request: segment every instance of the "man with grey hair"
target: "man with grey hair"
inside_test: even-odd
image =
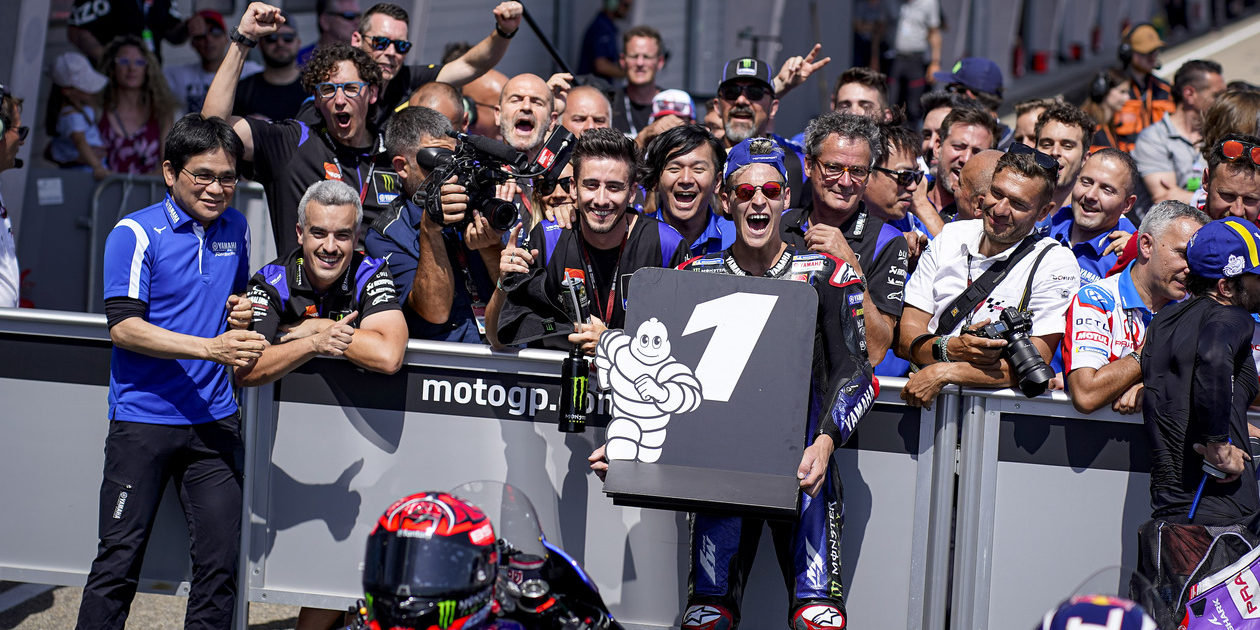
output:
[[[341,181],[324,180],[309,186],[298,205],[298,248],[263,267],[251,278],[247,295],[253,306],[252,329],[265,337],[269,343],[255,363],[235,371],[237,385],[252,386],[273,382],[313,358],[343,356],[364,369],[392,375],[400,369],[407,340],[406,326],[399,307],[392,277],[384,262],[354,251],[363,210],[357,191]]]
[[[1142,410],[1142,375],[1140,359],[1148,325],[1155,314],[1165,305],[1182,300],[1186,295],[1186,277],[1189,271],[1186,252],[1191,236],[1210,219],[1205,213],[1179,201],[1168,200],[1157,204],[1148,211],[1139,228],[1137,258],[1122,271],[1080,288],[1068,309],[1062,347],[1069,394],[1077,410],[1087,414],[1108,404],[1119,413],[1136,413]]]
[[[445,116],[429,108],[412,106],[393,115],[385,127],[385,145],[401,183],[402,195],[372,224],[365,239],[366,253],[385,260],[393,277],[408,331],[411,338],[472,343],[482,342],[476,315],[483,313],[498,278],[498,261],[502,247],[501,234],[493,230],[485,217],[468,209],[466,189],[451,181],[440,187],[440,219],[426,212],[422,186],[436,162],[455,148],[455,140],[447,135],[452,128]]]
[[[806,161],[812,197],[803,208],[787,211],[781,221],[781,235],[784,241],[802,251],[811,250],[826,253],[847,263],[868,280],[864,316],[869,358],[873,366],[880,363],[891,346],[898,319],[901,315],[904,289],[908,267],[908,245],[903,233],[870,213],[863,199],[872,171],[882,162],[885,146],[878,123],[866,117],[834,111],[825,113],[811,122],[806,131]]]
[[[531,160],[536,157],[546,138],[547,131],[557,118],[555,111],[555,100],[551,89],[542,78],[535,74],[525,73],[512,77],[503,88],[495,113],[502,140],[514,149],[526,154]]]
[[[586,129],[611,127],[612,117],[612,107],[607,97],[599,90],[591,86],[579,86],[569,90],[560,113],[560,121],[563,126],[576,136],[581,136]]]

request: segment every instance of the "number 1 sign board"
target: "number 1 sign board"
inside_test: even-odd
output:
[[[644,267],[632,276],[625,330],[609,330],[601,336],[595,362],[599,387],[611,390],[612,408],[606,447],[610,463],[604,490],[617,504],[687,511],[717,512],[777,518],[796,518],[799,493],[796,474],[806,442],[808,405],[818,301],[814,287],[802,282]]]

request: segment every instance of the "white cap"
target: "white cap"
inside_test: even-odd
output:
[[[661,116],[673,114],[685,119],[695,120],[695,107],[693,99],[687,92],[677,89],[669,89],[658,93],[653,99],[653,111],[651,117],[653,121]]]
[[[90,94],[95,94],[101,92],[108,82],[108,78],[94,69],[88,59],[79,52],[66,52],[56,58],[52,66],[52,79],[55,84],[62,87],[74,88]]]

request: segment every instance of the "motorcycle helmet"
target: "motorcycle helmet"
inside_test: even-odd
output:
[[[445,492],[426,492],[412,495],[395,502],[379,518],[368,539],[363,573],[367,626],[373,630],[478,630],[490,622],[498,555],[495,532],[490,521],[479,508]]]
[[[1157,625],[1141,606],[1132,601],[1112,596],[1094,595],[1078,595],[1065,600],[1055,609],[1047,612],[1038,630],[1072,630],[1086,628],[1104,628],[1108,630],[1157,630]]]

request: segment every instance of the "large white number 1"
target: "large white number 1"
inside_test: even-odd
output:
[[[696,305],[682,336],[713,328],[714,332],[695,370],[695,374],[702,385],[704,399],[727,402],[735,388],[777,301],[778,296],[738,292]]]

